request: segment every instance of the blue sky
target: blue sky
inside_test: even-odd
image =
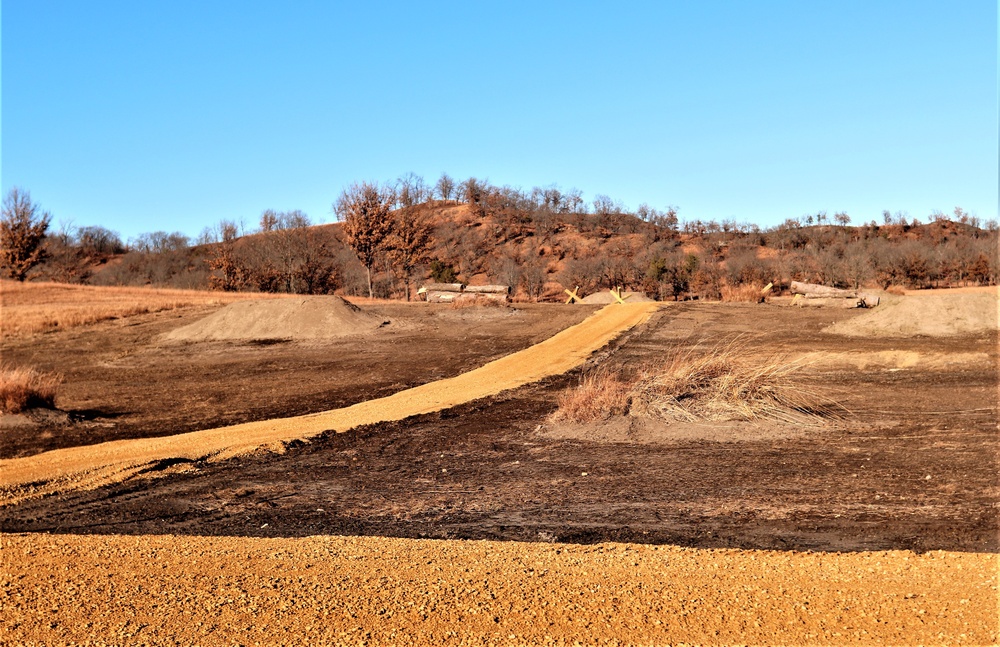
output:
[[[473,176],[524,188],[552,184],[610,195],[628,205],[679,206],[682,219],[731,218],[767,226],[808,213],[846,211],[856,223],[878,218],[884,208],[924,218],[935,208],[949,213],[957,204],[985,219],[997,218],[997,2],[753,1],[450,3],[292,1],[294,2],[2,0],[2,189],[23,186],[58,221],[109,227],[128,237],[151,230],[179,230],[191,235],[225,217],[255,224],[262,209],[302,209],[316,222],[332,221],[331,205],[343,187],[355,180],[390,180],[412,170],[432,184],[444,170],[457,179]]]

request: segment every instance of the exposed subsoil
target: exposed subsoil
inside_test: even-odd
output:
[[[598,307],[555,308],[523,303],[514,308],[468,308],[457,310],[420,303],[407,304],[380,304],[366,308],[388,319],[390,323],[374,331],[328,340],[292,341],[270,339],[184,343],[163,341],[163,333],[197,322],[221,308],[191,308],[28,337],[2,340],[0,352],[5,362],[57,372],[65,376],[55,404],[73,421],[50,416],[33,425],[17,419],[0,433],[0,458],[26,456],[53,449],[124,439],[157,437],[233,424],[319,412],[378,398],[418,385],[461,373],[541,341],[595,312]]]
[[[546,426],[558,392],[578,379],[575,373],[438,413],[321,437],[289,448],[285,454],[241,457],[213,464],[185,463],[166,467],[155,479],[140,478],[94,491],[69,493],[0,510],[0,531],[27,532],[273,536],[296,537],[319,534],[580,542],[622,541],[713,548],[766,548],[823,551],[889,550],[998,552],[997,376],[996,336],[883,340],[848,339],[821,332],[823,327],[856,313],[749,305],[675,304],[658,314],[643,330],[629,334],[605,361],[632,365],[662,357],[676,345],[723,339],[755,326],[761,349],[859,354],[873,358],[892,352],[917,358],[906,367],[876,364],[862,371],[843,362],[814,366],[804,381],[827,389],[851,413],[843,420],[791,434],[750,435],[750,440],[693,434],[651,442],[553,437]],[[984,359],[957,365],[919,362],[921,356],[939,358],[952,353]],[[549,307],[553,317],[574,309]],[[423,361],[404,354],[400,362]]]

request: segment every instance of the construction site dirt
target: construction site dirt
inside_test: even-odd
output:
[[[436,413],[320,436],[285,448],[214,462],[177,462],[145,475],[94,490],[71,491],[0,509],[0,531],[81,534],[150,534],[285,537],[335,535],[592,543],[611,541],[696,547],[825,551],[936,550],[994,553],[998,551],[997,333],[951,337],[846,337],[823,332],[829,324],[859,316],[851,310],[802,309],[764,304],[667,303],[644,325],[619,339],[580,370]],[[60,368],[69,379],[60,406],[81,420],[61,428],[4,430],[3,457],[27,456],[45,450],[112,439],[167,435],[204,427],[325,410],[366,400],[464,371],[538,341],[592,313],[594,308],[546,305],[454,310],[422,304],[384,307],[390,325],[359,339],[169,345],[154,340],[177,324],[178,313],[148,315],[126,328],[114,323],[4,343],[4,356]],[[791,431],[777,422],[760,422],[745,438],[710,424],[676,435],[643,436],[642,430],[603,437],[567,431],[551,420],[559,394],[593,366],[653,364],[677,348],[729,340],[736,334],[762,353],[779,352],[806,360],[802,384],[824,391],[840,412],[835,418]],[[188,322],[200,313],[181,313]]]

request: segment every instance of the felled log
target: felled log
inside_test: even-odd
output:
[[[441,292],[462,292],[464,286],[460,283],[430,283],[422,286],[422,290],[426,292],[436,291]]]
[[[807,298],[857,298],[859,294],[855,291],[840,289],[821,285],[792,281],[790,285],[790,291],[794,294],[799,294]]]
[[[505,285],[491,285],[473,286],[466,286],[464,291],[467,293],[488,294],[508,294],[510,290],[510,287]]]

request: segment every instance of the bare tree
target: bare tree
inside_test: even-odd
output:
[[[415,209],[407,208],[396,211],[392,232],[387,241],[390,259],[397,265],[404,275],[406,290],[406,300],[410,302],[411,294],[410,287],[414,269],[421,263],[425,261],[430,242],[433,226],[417,213]]]
[[[9,277],[18,281],[24,281],[29,270],[46,259],[46,251],[42,245],[51,219],[50,213],[45,212],[39,213],[38,205],[31,202],[30,193],[14,186],[4,198],[0,220],[0,263],[6,271]]]
[[[521,281],[522,271],[521,264],[516,256],[510,250],[506,250],[504,254],[500,258],[494,259],[491,265],[491,275],[497,283],[509,286],[512,290],[516,290]]]
[[[376,183],[362,182],[353,184],[343,191],[334,206],[334,211],[343,222],[346,241],[366,268],[369,297],[373,297],[371,270],[379,253],[385,250],[388,237],[392,233],[393,223],[390,212],[395,199],[391,188],[383,187]]]
[[[461,199],[471,206],[477,205],[482,201],[489,189],[489,184],[488,180],[479,180],[473,176],[458,185],[458,194]]]
[[[410,171],[398,179],[396,183],[395,195],[398,205],[403,208],[410,207],[422,203],[427,200],[431,192],[424,182],[423,178]]]
[[[263,211],[260,218],[260,230],[263,232],[269,232],[276,228],[278,221],[278,214],[272,209],[268,209]]]
[[[442,200],[451,200],[455,190],[455,182],[447,173],[443,173],[434,187]]]

